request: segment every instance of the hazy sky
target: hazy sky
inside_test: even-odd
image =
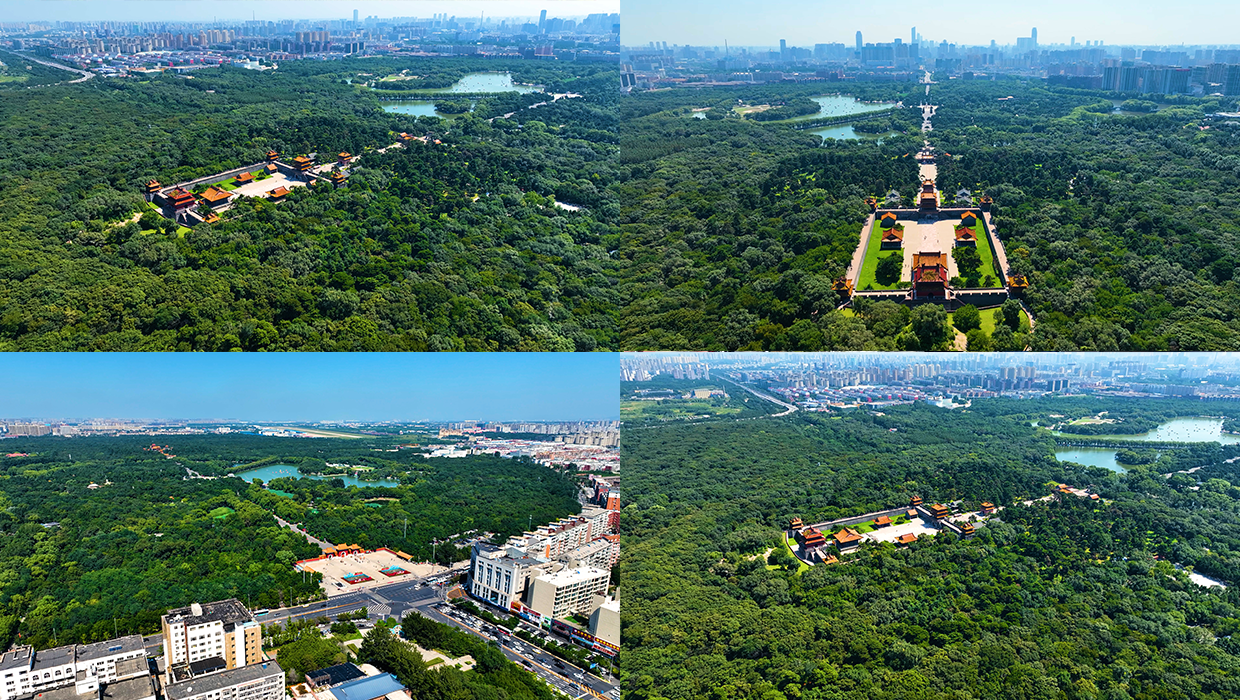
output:
[[[860,29],[866,42],[889,42],[897,36],[908,42],[912,25],[927,39],[973,44],[1013,44],[1017,36],[1030,36],[1030,27],[1038,27],[1039,43],[1068,43],[1073,35],[1079,43],[1100,39],[1109,44],[1188,44],[1240,43],[1240,3],[1233,0],[1205,0],[1181,5],[1162,0],[1042,0],[1035,2],[944,0],[932,3],[897,0],[878,2],[813,2],[809,0],[623,0],[622,44],[639,47],[651,41],[722,47],[725,38],[730,45],[777,45],[781,38],[796,46],[838,42],[853,45],[855,32]]]
[[[213,418],[261,421],[324,420],[617,420],[619,413],[619,354],[499,353],[390,354],[350,353],[325,354],[48,353],[0,355],[0,376],[5,379],[0,401],[0,418]]]
[[[619,12],[620,0],[362,0],[351,2],[338,0],[6,0],[0,0],[0,21],[75,20],[164,20],[209,21],[215,19],[334,19],[351,18],[355,8],[361,17],[376,15],[382,17],[408,16],[427,17],[444,12],[461,17],[477,17],[484,11],[488,17],[537,17],[541,9],[546,9],[549,16],[569,17],[601,12]]]

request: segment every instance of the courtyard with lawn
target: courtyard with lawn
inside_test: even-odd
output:
[[[867,231],[863,231],[861,244],[865,246],[864,257],[855,281],[855,289],[861,291],[905,289],[911,286],[915,256],[920,253],[934,252],[947,254],[948,278],[958,280],[957,288],[1003,287],[1003,279],[990,238],[979,218],[972,226],[962,227],[956,219],[920,220],[901,220],[886,228],[876,217]],[[957,228],[964,228],[973,232],[976,244],[957,246]],[[890,240],[884,248],[884,233],[895,232],[889,239],[899,238],[898,245]],[[969,253],[953,253],[958,247],[977,251],[975,256]],[[977,258],[966,262],[966,258],[956,259],[960,255]]]

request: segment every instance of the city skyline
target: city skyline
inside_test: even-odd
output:
[[[354,2],[339,0],[284,0],[193,2],[188,3],[169,0],[125,0],[109,2],[94,0],[57,0],[53,2],[22,3],[11,0],[0,0],[0,22],[77,21],[149,21],[194,22],[297,19],[312,20],[352,19],[355,9],[360,20],[369,16],[390,17],[429,17],[435,14],[445,13],[463,18],[477,17],[484,13],[489,17],[536,18],[545,9],[549,16],[571,16],[619,12],[619,0],[448,0],[361,0]]]
[[[860,5],[842,5],[826,11],[821,5],[804,0],[780,0],[775,4],[750,0],[682,0],[671,5],[654,0],[630,0],[624,4],[623,46],[643,46],[652,41],[698,46],[778,46],[780,38],[792,45],[812,47],[815,43],[843,43],[852,46],[856,30],[861,32],[866,42],[889,42],[897,38],[908,41],[911,26],[927,39],[965,45],[1014,44],[1017,37],[1028,37],[1033,26],[1039,29],[1039,44],[1048,45],[1101,40],[1110,45],[1230,45],[1238,41],[1229,28],[1240,21],[1240,7],[1216,0],[1195,7],[1199,12],[1179,15],[1165,12],[1165,5],[1151,0],[1137,0],[1126,5],[1123,13],[1115,12],[1114,5],[1103,0],[1051,0],[1034,7],[989,8],[978,13],[975,6],[958,1],[936,5],[934,13],[926,13],[924,4],[903,0],[885,4],[881,13]],[[1157,15],[1157,23],[1146,20]],[[1208,14],[1210,22],[1200,21]]]
[[[538,353],[490,354],[400,354],[396,353],[286,354],[50,354],[8,355],[0,361],[0,374],[6,377],[6,395],[0,406],[4,418],[67,419],[103,418],[158,420],[186,419],[270,422],[365,421],[589,421],[618,420],[618,354],[555,355]]]

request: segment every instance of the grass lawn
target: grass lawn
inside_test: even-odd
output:
[[[903,255],[903,250],[880,251],[881,244],[882,228],[875,221],[869,233],[870,237],[862,267],[857,279],[856,289],[860,291],[868,289],[881,290],[892,290],[898,288],[898,282],[890,285],[881,285],[876,279],[876,269],[880,256],[893,255]]]
[[[190,227],[179,226],[176,233],[178,237],[183,237],[187,233],[191,231]]]
[[[788,542],[787,534],[785,533],[782,539],[783,541],[783,545],[788,554],[794,558],[796,558],[792,552]],[[810,566],[801,561],[796,574],[802,574],[810,568]]]
[[[993,335],[996,325],[994,317],[995,311],[999,309],[999,306],[994,306],[979,309],[981,320],[981,329],[988,334]],[[1024,328],[1029,328],[1029,317],[1022,308],[1020,325]],[[948,319],[949,323],[954,329],[954,312],[948,312]]]
[[[229,191],[235,190],[237,186],[234,179],[231,179],[220,183],[219,182],[217,186],[224,190]]]
[[[213,518],[224,518],[235,513],[235,510],[226,506],[220,506],[208,513],[209,516]]]
[[[153,211],[160,214],[161,210],[160,207],[153,202],[147,202],[147,206]]]
[[[973,228],[978,240],[977,249],[981,258],[982,262],[980,269],[980,275],[983,280],[987,274],[994,275],[997,285],[1002,286],[1005,280],[1003,278],[998,269],[991,243],[984,231],[982,221],[979,219],[977,224]]]
[[[859,533],[866,533],[873,532],[875,528],[872,521],[868,522],[863,522],[850,528]]]

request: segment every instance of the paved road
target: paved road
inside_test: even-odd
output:
[[[321,550],[326,551],[327,547],[335,546],[320,539],[314,537],[304,530],[300,529],[295,525],[284,520],[277,516],[273,512],[272,516],[276,519],[279,526],[290,530],[295,533],[303,535],[310,542],[319,546]]]
[[[441,575],[427,579],[410,579],[384,586],[361,590],[306,605],[272,611],[256,618],[265,624],[324,615],[334,616],[367,607],[371,620],[393,617],[399,620],[409,614],[419,614],[431,619],[466,631],[489,641],[493,636],[486,631],[490,624],[461,610],[451,609],[451,614],[446,615],[437,608],[441,603],[439,582],[445,578]],[[576,698],[606,698],[608,693],[618,689],[613,679],[604,679],[585,672],[521,640],[504,644],[503,651],[509,659],[534,673],[558,690]],[[583,674],[581,679],[574,678],[576,674]],[[534,631],[534,627],[526,627],[527,631]]]
[[[68,84],[81,83],[94,77],[94,73],[47,60],[38,58],[24,53],[18,53],[18,55],[27,60],[47,66],[82,75],[83,77],[67,82]],[[37,88],[43,86],[33,86]]]
[[[774,403],[785,408],[784,412],[772,415],[771,417],[781,417],[795,412],[798,410],[797,406],[778,399],[764,392],[761,392],[751,387],[737,383],[725,377],[719,377],[729,382],[748,391],[757,397]]]

